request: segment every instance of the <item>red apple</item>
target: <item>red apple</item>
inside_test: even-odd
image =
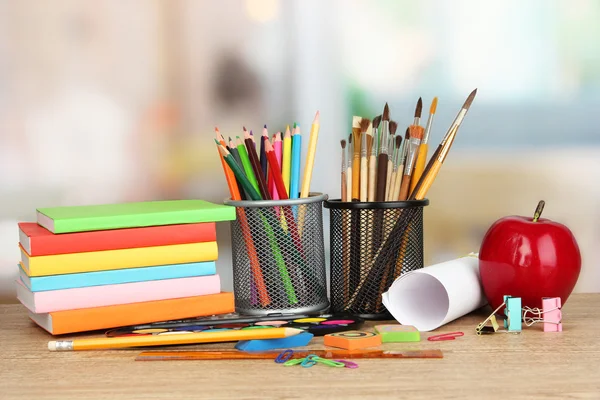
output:
[[[539,218],[544,205],[541,201],[533,218],[520,216],[510,216],[499,219],[489,229],[483,239],[479,254],[479,268],[484,292],[492,308],[495,309],[502,304],[504,295],[521,297],[523,306],[542,308],[542,297],[560,297],[564,306],[579,277],[581,266],[581,257],[578,245],[571,231],[565,225],[546,219]]]

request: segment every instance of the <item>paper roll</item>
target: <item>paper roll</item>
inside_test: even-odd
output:
[[[479,274],[479,260],[477,254],[473,253],[467,256],[420,269],[399,277],[382,296],[383,303],[387,309],[400,324],[414,326],[420,331],[431,331],[471,312],[483,306],[487,303],[483,290]]]

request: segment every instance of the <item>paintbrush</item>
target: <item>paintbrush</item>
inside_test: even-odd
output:
[[[348,140],[348,148],[347,155],[348,153],[347,162],[348,164],[346,170],[346,175],[347,183],[346,187],[347,193],[346,195],[347,201],[352,201],[352,194],[353,170],[352,172],[353,157],[352,159],[353,149],[352,134],[350,134]]]
[[[376,181],[377,147],[378,129],[381,122],[382,116],[378,115],[373,119],[372,128],[372,145],[369,152],[369,167],[368,190],[368,201],[371,202],[375,201]]]
[[[399,191],[399,186],[401,181],[402,171],[399,171],[399,161],[401,157],[401,151],[403,151],[402,144],[402,136],[398,134],[395,138],[395,148],[393,164],[393,169],[391,178],[390,183],[391,187],[389,193],[388,201],[397,201],[397,196],[396,192]]]
[[[396,178],[394,184],[394,192],[392,196],[393,201],[398,201],[400,192],[401,184],[403,176],[406,157],[406,153],[408,148],[408,144],[410,136],[409,132],[409,128],[407,128],[405,133],[405,137],[401,147],[399,151],[398,161],[398,165]]]
[[[386,182],[388,162],[388,151],[387,146],[389,130],[390,113],[388,104],[386,102],[382,116],[381,129],[381,148],[378,156],[377,179],[376,201],[385,201]]]
[[[409,198],[411,200],[419,200],[424,199],[427,192],[435,179],[440,168],[446,157],[453,140],[477,93],[477,88],[470,93],[470,94],[457,115],[440,144],[429,161],[422,175]]]
[[[346,149],[346,140],[341,140],[342,155],[341,176],[341,200],[344,202],[348,201],[347,200],[347,191],[346,187],[347,185],[346,176],[347,172]]]
[[[390,201],[392,193],[391,190],[392,182],[391,180],[394,167],[394,161],[396,156],[395,149],[395,145],[396,139],[395,135],[397,128],[398,124],[394,121],[390,121],[389,125],[389,129],[390,133],[388,141],[388,148],[391,153],[391,157],[388,158],[388,165],[386,179],[386,201]]]
[[[427,161],[428,145],[428,141],[433,121],[434,116],[436,111],[438,99],[435,96],[430,107],[430,111],[426,125],[424,134],[419,149],[414,171],[411,180],[410,193],[412,193],[422,175],[425,165]]]
[[[360,154],[360,187],[359,198],[361,202],[366,202],[368,199],[368,163],[367,159],[368,153],[367,143],[368,129],[371,122],[368,118],[362,118],[360,122],[361,153]]]
[[[409,130],[410,138],[407,145],[408,147],[404,172],[400,189],[399,198],[400,202],[408,198],[410,186],[410,181],[420,142],[423,136],[423,130],[420,126],[410,125]]]
[[[362,118],[358,116],[354,116],[352,126],[353,145],[352,164],[352,201],[358,201],[360,197],[360,165],[361,143],[361,135],[360,122]]]

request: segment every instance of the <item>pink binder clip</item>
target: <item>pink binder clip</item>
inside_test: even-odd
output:
[[[542,298],[543,329],[544,332],[562,332],[562,325],[561,321],[562,317],[561,306],[561,301],[560,297],[555,297],[553,298]]]

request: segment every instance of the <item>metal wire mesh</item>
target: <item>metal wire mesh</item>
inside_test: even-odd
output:
[[[327,199],[327,195],[317,195],[304,199],[278,201],[226,201],[226,204],[236,205],[237,219],[231,223],[233,262],[233,274],[236,312],[253,315],[264,315],[279,312],[317,312],[328,308],[324,247],[322,205],[323,201]]]
[[[390,318],[382,302],[382,295],[398,277],[403,274],[423,267],[423,207],[428,204],[427,200],[411,202],[398,202],[396,208],[380,208],[382,203],[362,203],[361,209],[354,203],[344,203],[333,200],[325,202],[325,207],[330,209],[330,229],[331,263],[330,290],[331,311],[355,314],[368,319]]]

